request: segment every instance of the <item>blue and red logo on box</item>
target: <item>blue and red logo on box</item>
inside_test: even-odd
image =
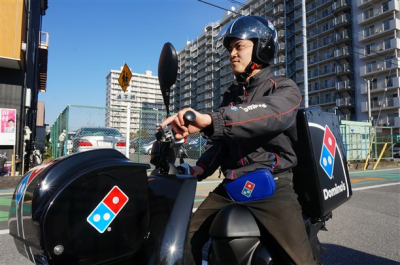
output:
[[[44,164],[34,168],[26,174],[24,178],[20,183],[16,189],[16,194],[15,196],[16,204],[17,209],[21,200],[24,196],[27,188],[32,181],[41,171],[52,163],[52,160],[51,162]]]
[[[325,130],[324,135],[322,149],[321,153],[320,164],[322,168],[331,180],[333,177],[333,172],[335,155],[336,145],[336,140],[334,136],[328,126],[325,126]]]
[[[97,230],[102,234],[109,226],[128,201],[130,199],[122,191],[118,186],[114,186],[87,218],[87,222],[93,226]]]
[[[247,181],[244,186],[242,191],[242,195],[247,196],[245,197],[250,197],[255,187],[255,184],[249,181]]]

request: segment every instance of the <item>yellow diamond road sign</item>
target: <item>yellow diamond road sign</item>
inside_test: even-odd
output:
[[[121,86],[124,93],[129,85],[130,79],[131,81],[132,74],[127,64],[125,64],[118,80],[120,85]]]

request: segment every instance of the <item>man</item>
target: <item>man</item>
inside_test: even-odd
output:
[[[5,133],[15,133],[15,123],[14,119],[9,119],[8,122],[8,127],[5,128]]]
[[[234,203],[227,194],[224,184],[234,180],[249,172],[259,169],[269,169],[275,178],[276,190],[270,198],[244,203],[258,220],[274,238],[284,250],[282,254],[274,258],[274,264],[315,264],[303,221],[302,211],[293,188],[291,168],[296,165],[297,159],[291,144],[296,138],[296,113],[302,99],[297,86],[291,79],[273,76],[269,64],[274,59],[277,48],[277,35],[272,23],[263,18],[255,16],[238,17],[220,33],[225,48],[229,51],[232,70],[236,78],[237,84],[233,84],[224,94],[220,109],[215,112],[203,114],[191,109],[184,109],[164,121],[161,126],[170,124],[176,133],[175,137],[179,139],[200,131],[210,139],[209,148],[199,159],[192,172],[201,180],[209,176],[220,167],[226,179],[206,198],[193,215],[190,227],[190,241],[192,253],[196,264],[201,264],[202,248],[208,238],[208,229],[216,213],[225,206]],[[183,114],[188,110],[195,111],[196,118],[188,127],[184,126]]]

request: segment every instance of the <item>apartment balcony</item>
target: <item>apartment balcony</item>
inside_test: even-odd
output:
[[[340,121],[355,121],[356,119],[356,115],[354,114],[345,114],[343,115],[337,115]]]
[[[346,97],[344,98],[340,98],[336,99],[336,106],[339,107],[346,107],[355,106],[355,101],[354,97]]]
[[[389,23],[389,24],[385,26],[386,25],[382,23],[378,23],[376,24],[371,26],[368,30],[364,30],[360,32],[359,33],[359,41],[362,42],[369,42],[375,39],[383,38],[384,35],[387,35],[388,32],[392,32],[395,30],[400,28],[400,20],[398,19],[392,19]]]
[[[352,71],[352,68],[350,64],[345,64],[341,65],[337,65],[335,68],[335,70],[336,74],[340,74],[350,72]]]
[[[352,89],[353,85],[353,82],[351,80],[347,80],[345,81],[340,81],[335,84],[335,87],[337,91],[343,91],[347,90]]]
[[[385,117],[380,119],[376,121],[374,121],[374,125],[381,126],[388,126],[399,127],[399,124],[396,124],[396,118],[400,118],[398,117],[393,117],[387,116]]]
[[[284,5],[282,4],[279,5],[274,7],[273,10],[275,16],[279,16],[279,15],[283,14],[284,9]]]
[[[384,10],[382,6],[383,5],[377,5],[377,6],[373,8],[371,13],[367,13],[363,12],[357,16],[357,20],[359,25],[362,26],[372,23],[376,22],[384,17],[387,17],[388,13],[390,18],[391,15],[392,16],[393,11],[398,10],[400,5],[399,1],[397,1],[391,0],[388,4],[388,8]]]
[[[376,57],[388,54],[389,51],[392,50],[396,49],[400,49],[400,39],[396,38],[392,38],[389,43],[384,41],[378,43],[374,46],[369,46],[369,49],[365,48],[361,50],[360,59],[371,59],[371,57]]]
[[[385,110],[396,109],[400,107],[400,97],[397,97],[393,98],[383,98],[385,99],[371,101],[371,111],[378,111]],[[368,103],[369,102],[365,101],[361,103],[361,111],[363,112],[367,112],[368,110]]]
[[[337,1],[334,1],[332,4],[332,11],[335,12],[339,12],[346,9],[351,7],[351,3],[350,2],[349,4],[347,0],[341,0]],[[349,2],[352,1],[350,0],[349,0]]]
[[[371,85],[371,89],[370,93],[377,93],[384,92],[391,89],[396,89],[400,87],[400,77],[395,77],[391,79],[389,84],[387,84],[387,82],[385,79],[379,80],[373,85]],[[363,94],[367,94],[368,92],[368,84],[366,81],[361,85],[361,89],[360,93]]]
[[[274,59],[274,64],[277,65],[275,64],[280,64],[285,62],[285,56],[283,55],[281,55],[275,58]]]
[[[38,52],[38,70],[39,90],[41,92],[46,92],[47,84],[47,77],[48,57],[48,51],[49,37],[49,33],[45,32],[40,32],[40,40]]]
[[[374,6],[372,5],[377,4],[381,2],[380,0],[357,0],[357,7],[360,8],[364,8],[370,6]]]
[[[368,64],[365,66],[360,67],[360,73],[361,77],[365,77],[365,76],[378,74],[387,72],[391,71],[395,71],[399,68],[400,62],[400,58],[391,58],[393,59],[383,61],[379,61],[376,63],[372,64]]]
[[[351,18],[350,14],[346,13],[344,14],[343,14],[337,17],[335,17],[334,22],[334,26],[336,27],[343,26],[347,24],[350,24],[351,22]]]

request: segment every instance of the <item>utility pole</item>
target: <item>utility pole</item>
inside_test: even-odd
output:
[[[305,107],[306,109],[309,105],[308,92],[308,71],[307,52],[307,38],[306,19],[306,7],[305,0],[302,0],[302,24],[303,28],[302,31],[303,37],[302,35],[303,43],[303,69],[304,83],[303,81],[304,87],[304,97]]]

